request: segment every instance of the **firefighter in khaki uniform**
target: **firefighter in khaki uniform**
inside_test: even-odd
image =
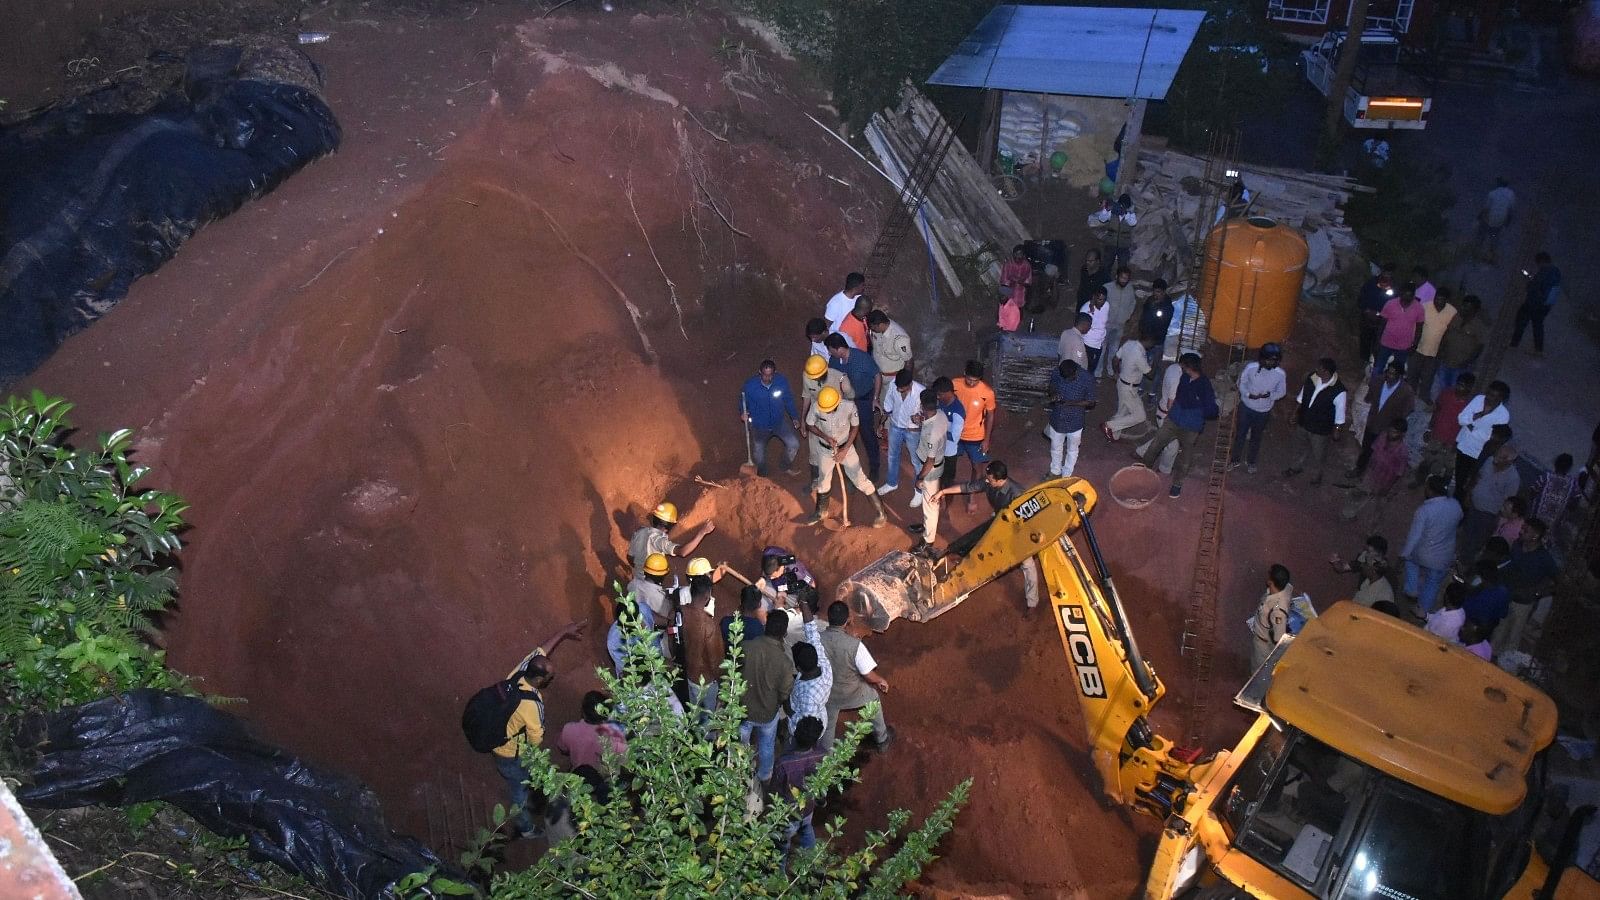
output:
[[[826,515],[835,467],[842,469],[844,478],[854,484],[858,490],[870,500],[876,511],[875,528],[887,524],[884,511],[871,481],[862,470],[859,457],[853,445],[860,423],[856,405],[843,403],[841,393],[837,388],[823,387],[807,415],[804,425],[811,438],[811,457],[819,470],[812,486],[816,506],[815,511],[805,524],[819,524]]]
[[[830,367],[826,358],[821,355],[812,355],[806,361],[803,368],[804,376],[801,387],[800,415],[802,423],[802,437],[806,436],[805,423],[821,389],[831,387],[839,392],[844,401],[854,401],[854,390],[844,372]],[[809,456],[812,481],[816,480],[819,474],[819,465],[822,458],[812,452]],[[808,447],[813,442],[807,441]]]

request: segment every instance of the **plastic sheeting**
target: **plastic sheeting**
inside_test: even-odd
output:
[[[242,722],[199,699],[150,690],[142,690],[62,710],[35,726],[24,741],[38,756],[27,787],[17,794],[26,805],[49,808],[69,808],[95,804],[119,806],[154,800],[170,802],[219,835],[246,838],[252,856],[296,873],[324,890],[351,898],[386,897],[390,885],[408,873],[443,864],[417,840],[391,832],[371,791],[358,783],[314,769],[287,753],[251,738]]]
[[[134,280],[160,267],[202,225],[269,191],[306,163],[335,149],[341,136],[334,115],[315,91],[319,77],[310,59],[290,48],[211,46],[190,57],[182,82],[137,113],[124,111],[120,86],[47,108],[0,134],[0,267],[0,387],[35,369],[68,335],[82,329],[121,300]]]

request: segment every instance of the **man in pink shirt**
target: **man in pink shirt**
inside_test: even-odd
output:
[[[1380,313],[1384,323],[1375,357],[1374,373],[1382,373],[1391,359],[1399,361],[1403,371],[1413,348],[1417,344],[1426,315],[1424,306],[1416,297],[1416,284],[1408,281],[1398,295],[1387,302]]]
[[[562,728],[555,746],[557,750],[569,757],[574,769],[586,765],[605,773],[602,745],[609,743],[618,757],[625,755],[627,748],[626,738],[620,726],[608,720],[601,707],[611,699],[601,691],[590,691],[584,697],[582,703],[582,720],[569,723]]]

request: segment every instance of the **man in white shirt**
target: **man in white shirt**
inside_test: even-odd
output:
[[[1173,364],[1167,367],[1164,373],[1155,411],[1155,425],[1157,429],[1163,424],[1176,398],[1176,394],[1183,374],[1181,366]],[[1158,459],[1156,469],[1163,474],[1171,473],[1180,449],[1177,442],[1173,441],[1166,448]],[[1153,441],[1155,434],[1153,430],[1149,437],[1135,448],[1135,457],[1140,459]]]
[[[857,299],[864,292],[865,276],[857,272],[851,272],[847,276],[842,290],[831,297],[825,306],[824,317],[827,321],[830,332],[837,332],[845,318],[855,309]]]
[[[1475,250],[1489,262],[1494,263],[1501,232],[1511,219],[1516,203],[1516,196],[1505,177],[1496,178],[1496,187],[1488,192],[1478,217],[1478,229]]]
[[[1281,367],[1282,347],[1276,343],[1266,343],[1259,349],[1258,360],[1245,366],[1238,381],[1240,404],[1231,455],[1230,470],[1244,463],[1249,474],[1256,474],[1260,447],[1274,404],[1286,395],[1286,377]],[[1244,458],[1248,439],[1248,459]]]
[[[1059,361],[1071,360],[1078,364],[1081,369],[1088,370],[1088,355],[1084,337],[1092,327],[1092,316],[1086,313],[1077,313],[1074,324],[1063,331],[1058,344]]]
[[[898,488],[900,469],[899,461],[902,451],[910,458],[912,470],[917,472],[918,466],[915,450],[918,440],[919,423],[914,420],[921,411],[921,395],[925,386],[915,381],[910,368],[903,368],[894,375],[893,382],[884,391],[881,402],[886,423],[888,444],[886,475],[883,484],[876,490],[879,495],[889,494]]]
[[[1147,351],[1155,342],[1155,336],[1145,333],[1138,338],[1125,341],[1117,351],[1112,362],[1112,372],[1117,380],[1116,389],[1118,404],[1116,414],[1101,427],[1108,440],[1115,441],[1126,431],[1147,425],[1148,417],[1140,392],[1141,381],[1151,371]]]
[[[818,356],[825,360],[829,357],[829,353],[824,342],[830,332],[828,321],[822,318],[809,319],[806,325],[806,337],[809,344],[808,356]]]
[[[1091,321],[1089,330],[1082,336],[1088,357],[1088,366],[1084,369],[1092,374],[1098,371],[1098,364],[1105,346],[1111,310],[1107,298],[1107,291],[1103,285],[1094,289],[1089,302],[1083,305],[1079,312],[1090,315]]]
[[[1458,501],[1465,502],[1472,483],[1481,466],[1484,445],[1489,441],[1494,425],[1509,425],[1511,416],[1506,403],[1509,399],[1510,387],[1502,381],[1496,380],[1487,387],[1485,393],[1472,398],[1457,417],[1461,427],[1456,440],[1456,464],[1454,496]]]

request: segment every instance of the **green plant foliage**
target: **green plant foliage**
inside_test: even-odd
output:
[[[754,750],[739,740],[744,687],[736,651],[722,666],[716,710],[691,709],[689,716],[675,714],[669,698],[671,676],[653,641],[631,640],[621,677],[604,668],[598,673],[614,700],[609,713],[630,735],[625,765],[605,746],[607,769],[621,773],[605,803],[599,803],[581,778],[559,771],[542,748],[524,748],[523,759],[532,783],[548,796],[567,796],[572,802],[577,835],[551,848],[532,868],[496,878],[491,894],[501,900],[556,897],[870,897],[894,896],[935,857],[935,849],[969,795],[970,779],[957,785],[920,826],[910,830],[910,814],[897,810],[883,829],[866,833],[858,849],[844,849],[842,818],[817,823],[818,843],[814,850],[786,855],[780,844],[802,801],[832,795],[860,777],[850,762],[871,725],[865,716],[846,729],[807,784],[806,797],[771,797],[764,811],[752,815],[747,806],[755,765]],[[644,637],[643,626],[634,626],[632,637]]]
[[[1455,200],[1447,172],[1436,166],[1420,164],[1412,157],[1391,157],[1390,163],[1382,168],[1365,167],[1360,174],[1362,182],[1375,190],[1353,194],[1345,207],[1345,219],[1359,239],[1364,254],[1371,260],[1397,262],[1405,272],[1419,263],[1437,272],[1454,260],[1457,250],[1449,238],[1447,215]]]
[[[71,429],[68,402],[35,392],[27,398],[9,398],[0,408],[0,692],[11,698],[10,715],[34,709],[48,710],[139,687],[181,689],[183,679],[165,669],[164,656],[144,639],[153,618],[173,600],[176,574],[167,561],[178,549],[186,504],[170,493],[135,488],[148,469],[128,462],[133,432],[124,429],[98,438],[91,450],[71,447],[61,440]]]
[[[840,114],[854,129],[863,126],[873,113],[896,102],[902,85],[908,79],[920,85],[994,5],[994,0],[740,0],[739,6],[774,29],[792,51],[818,68],[831,88]]]
[[[1300,82],[1291,69],[1294,55],[1290,46],[1264,18],[1265,4],[1236,3],[1229,0],[1166,0],[1161,7],[1202,10],[1206,15],[1163,103],[1150,104],[1145,129],[1166,136],[1174,147],[1193,152],[1210,151],[1213,135],[1238,128],[1244,116],[1277,106]],[[1118,3],[1112,5],[1133,6],[1141,4]]]

